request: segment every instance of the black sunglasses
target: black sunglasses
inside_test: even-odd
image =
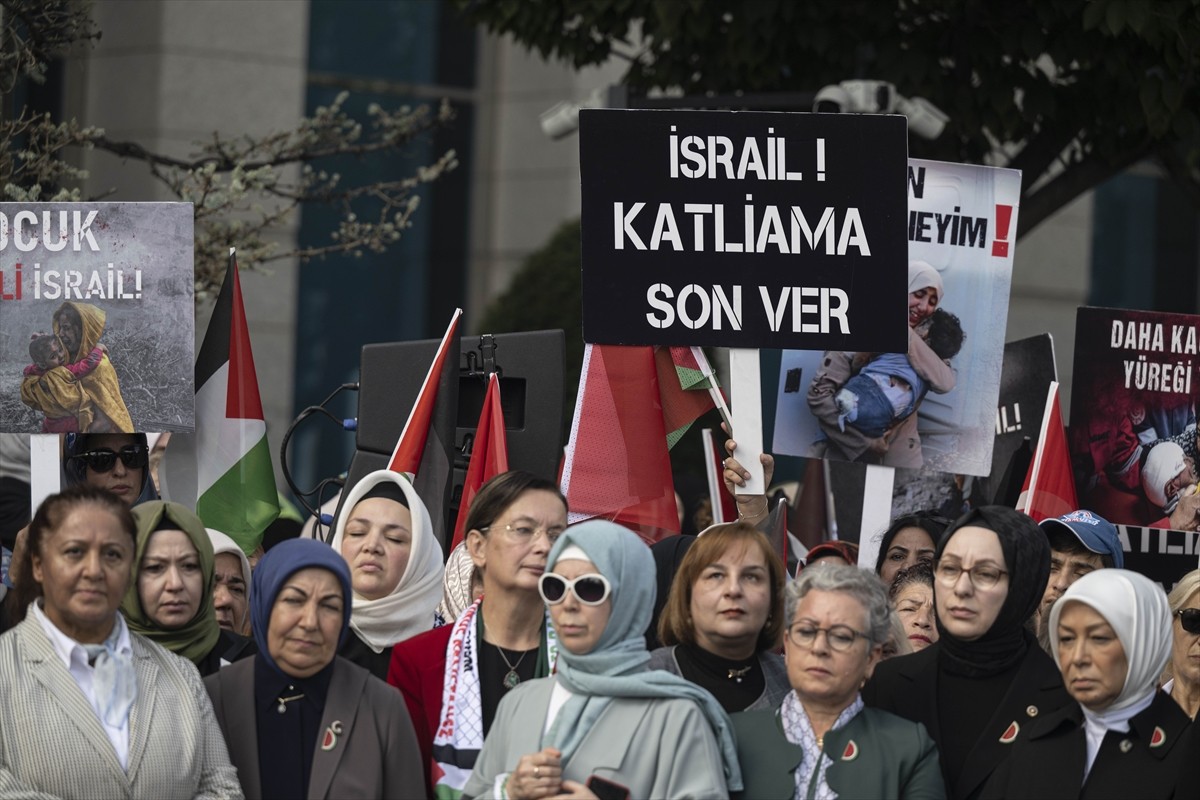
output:
[[[1200,608],[1187,608],[1178,610],[1175,614],[1180,618],[1182,627],[1186,632],[1194,634],[1200,634]]]
[[[148,461],[148,449],[142,445],[126,445],[118,452],[108,448],[96,449],[75,455],[71,458],[83,461],[93,472],[104,473],[111,471],[119,458],[126,468],[130,469],[147,467]]]

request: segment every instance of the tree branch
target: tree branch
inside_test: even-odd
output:
[[[1147,140],[1124,151],[1118,160],[1106,163],[1092,158],[1066,167],[1064,171],[1031,194],[1022,193],[1017,239],[1021,238],[1033,230],[1042,222],[1072,200],[1153,153],[1152,144]]]

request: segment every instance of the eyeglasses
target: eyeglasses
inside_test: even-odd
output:
[[[130,469],[147,467],[148,461],[148,449],[142,445],[128,445],[121,448],[120,452],[107,448],[96,449],[75,455],[71,458],[82,461],[96,473],[106,473],[112,470],[119,458],[125,467]]]
[[[843,625],[836,625],[829,628],[822,628],[801,623],[790,627],[787,632],[789,638],[793,645],[810,650],[815,644],[819,633],[824,632],[829,648],[838,652],[845,652],[853,646],[858,638],[868,639],[868,635]]]
[[[939,562],[936,567],[935,574],[939,581],[948,587],[956,584],[963,573],[967,573],[972,584],[979,589],[986,589],[994,587],[1008,572],[991,566],[977,566],[965,571],[960,564],[954,563]]]
[[[1186,632],[1194,634],[1200,634],[1200,608],[1186,608],[1175,611],[1175,615],[1179,617],[1183,628]]]
[[[611,584],[604,576],[593,573],[585,574],[572,579],[568,579],[553,573],[543,573],[539,580],[539,592],[547,605],[555,605],[564,601],[568,588],[572,591],[581,604],[592,606],[600,605],[608,598],[611,591]]]
[[[555,542],[566,528],[555,526],[549,526],[537,527],[523,523],[515,524],[504,524],[503,529],[513,538],[521,542],[531,541],[540,533],[544,534],[551,544]],[[489,532],[493,526],[487,526],[477,529],[483,533]]]

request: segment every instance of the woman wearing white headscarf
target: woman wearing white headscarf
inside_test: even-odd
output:
[[[348,493],[337,520],[331,545],[349,563],[352,579],[353,595],[350,627],[354,635],[348,636],[338,654],[365,668],[381,680],[386,680],[393,645],[433,628],[435,610],[442,596],[443,569],[440,548],[433,535],[429,514],[410,482],[402,474],[380,469],[361,478]]]
[[[1049,623],[1050,640],[1067,689],[1076,702],[1031,722],[1028,736],[1017,741],[1010,758],[987,786],[983,797],[1008,798],[1195,797],[1195,788],[1180,783],[1189,748],[1181,742],[1190,719],[1156,684],[1171,651],[1171,617],[1166,596],[1160,586],[1138,573],[1117,569],[1096,570],[1073,584],[1051,609]]]
[[[916,408],[881,437],[873,439],[851,426],[838,424],[840,412],[835,397],[856,370],[853,352],[827,351],[808,391],[807,399],[811,412],[817,419],[825,439],[817,443],[809,455],[911,468],[923,466],[923,459],[918,431]],[[915,260],[909,262],[909,282],[908,316],[909,328],[908,359],[916,373],[928,382],[930,391],[946,394],[956,386],[956,376],[948,362],[940,358],[925,341],[932,315],[944,299],[944,287],[940,274],[927,262]]]
[[[531,800],[550,796],[651,798],[684,797],[722,798],[743,786],[729,719],[711,694],[684,679],[661,670],[650,670],[644,635],[653,608],[655,564],[648,548],[634,533],[609,521],[593,520],[566,530],[550,552],[539,586],[557,632],[560,649],[556,675],[520,684],[503,698],[462,796]]]

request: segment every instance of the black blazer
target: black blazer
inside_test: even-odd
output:
[[[1181,782],[1184,766],[1196,756],[1189,752],[1187,733],[1190,720],[1169,696],[1159,691],[1149,707],[1131,719],[1129,733],[1107,732],[1085,782],[1083,776],[1086,754],[1086,738],[1081,708],[1075,703],[1037,720],[1030,727],[1029,737],[1015,744],[1010,757],[994,774],[984,790],[983,798],[1078,798],[1090,800],[1137,798],[1144,800],[1168,800],[1185,797],[1194,798],[1200,790],[1193,784],[1185,787]]]
[[[1026,736],[1030,722],[1039,716],[1060,709],[1073,701],[1064,689],[1059,671],[1051,659],[1029,638],[1030,645],[1001,703],[996,708],[975,708],[968,706],[957,709],[958,713],[985,716],[988,721],[961,768],[957,783],[951,785],[944,762],[942,768],[948,797],[957,800],[976,798],[987,780],[1012,751],[1012,745]],[[923,724],[936,744],[941,741],[937,698],[938,648],[936,643],[921,651],[881,662],[861,694],[866,704]]]

